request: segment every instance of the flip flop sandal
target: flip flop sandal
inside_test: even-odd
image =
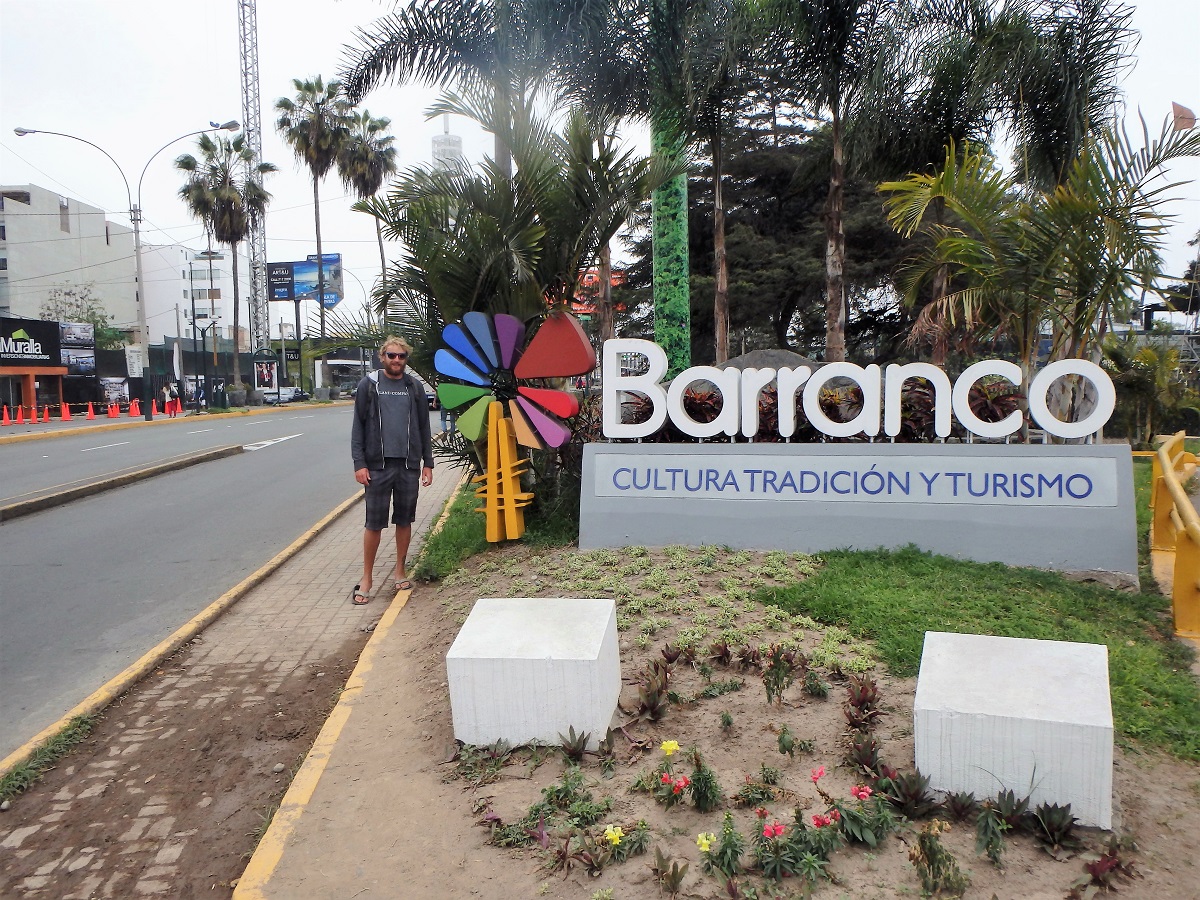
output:
[[[370,602],[370,598],[367,592],[362,591],[360,588],[360,584],[356,584],[353,588],[351,594],[351,601],[353,605],[365,605]]]
[[[414,587],[413,580],[406,578],[398,581],[394,584],[394,590],[398,592],[407,590],[411,591]]]

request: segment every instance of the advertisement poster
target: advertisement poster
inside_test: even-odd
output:
[[[123,403],[129,401],[129,387],[127,379],[116,377],[101,377],[99,381],[105,403]]]
[[[0,318],[0,366],[20,368],[56,368],[64,364],[60,356],[60,333],[58,323],[39,320],[30,320],[15,318]]]
[[[268,263],[268,288],[271,301],[315,300],[317,295],[318,266],[317,257],[313,254],[303,261]],[[334,308],[344,296],[342,259],[340,253],[325,253],[323,257],[323,272],[324,288],[322,302],[325,308]]]
[[[254,388],[261,390],[274,390],[276,386],[276,363],[272,362],[256,362],[254,365]]]

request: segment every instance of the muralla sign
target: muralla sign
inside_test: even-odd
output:
[[[1064,570],[1110,572],[1137,583],[1136,536],[1131,456],[1127,445],[1083,444],[889,443],[900,430],[900,397],[905,380],[925,378],[934,386],[936,434],[950,435],[953,415],[968,432],[994,442],[1021,428],[1020,412],[994,423],[980,420],[969,408],[968,393],[979,378],[1002,376],[1025,391],[1033,421],[1048,434],[1077,439],[1097,432],[1113,413],[1116,392],[1106,372],[1088,361],[1063,361],[1046,366],[1025,386],[1019,366],[996,359],[970,365],[953,383],[943,370],[925,363],[881,367],[835,363],[816,369],[688,369],[665,386],[666,354],[652,342],[622,339],[606,341],[603,356],[603,431],[608,439],[636,439],[656,432],[667,419],[691,437],[752,436],[758,432],[758,396],[765,387],[779,391],[779,433],[786,438],[796,433],[795,396],[812,426],[833,438],[865,433],[872,443],[727,443],[693,444],[596,443],[585,446],[580,547],[687,544],[812,552],[847,547],[862,549],[910,545],[961,558]],[[1061,421],[1051,411],[1048,396],[1054,383],[1066,374],[1092,381],[1096,403],[1079,421]],[[819,392],[834,378],[855,381],[863,395],[862,411],[850,422],[834,422],[819,408]],[[683,408],[683,392],[699,381],[710,382],[722,396],[722,410],[713,422],[695,422]],[[622,423],[620,405],[627,391],[649,397],[652,414],[646,423]],[[645,359],[645,374],[622,374],[631,355]]]

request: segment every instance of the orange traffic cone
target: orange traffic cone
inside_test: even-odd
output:
[[[25,424],[24,407],[19,405],[17,408],[18,412],[16,422],[16,424],[20,425]]]
[[[68,403],[61,403],[61,410],[60,421],[71,421],[71,416]]]
[[[118,418],[119,413],[116,409],[116,404],[109,403],[107,409],[107,417],[111,419],[112,418]]]
[[[50,423],[50,411],[48,405],[43,407],[43,414],[42,423]]]
[[[87,420],[93,420],[96,418],[95,415],[92,402],[89,402],[86,417]]]
[[[7,405],[4,405],[3,408],[2,419],[0,419],[0,425],[7,426],[12,424]]]
[[[159,416],[159,411],[157,407],[156,399],[152,399],[151,416]]]

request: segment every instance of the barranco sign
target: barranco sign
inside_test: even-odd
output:
[[[781,400],[778,407],[779,435],[790,438],[796,431],[795,404],[783,401],[801,392],[803,412],[815,429],[831,437],[848,437],[857,434],[895,436],[901,431],[901,395],[905,382],[918,377],[930,381],[935,393],[935,433],[943,438],[951,435],[951,413],[971,434],[988,439],[1003,438],[1021,429],[1022,415],[1017,410],[999,422],[985,422],[973,414],[968,401],[971,388],[984,377],[1000,377],[1021,388],[1023,376],[1018,365],[1002,360],[985,360],[967,367],[953,383],[942,369],[927,363],[858,366],[843,362],[827,364],[814,373],[811,367],[744,369],[699,366],[686,369],[664,389],[661,383],[668,366],[666,354],[657,344],[639,339],[606,340],[603,350],[603,433],[607,438],[643,438],[659,430],[668,418],[677,429],[691,437],[704,438],[720,435],[753,437],[759,430],[758,397],[763,388],[775,387]],[[1049,364],[1034,376],[1027,389],[1029,411],[1036,425],[1052,435],[1062,438],[1081,438],[1099,431],[1112,415],[1116,400],[1114,384],[1103,369],[1087,360],[1063,360]],[[1089,380],[1095,388],[1096,404],[1090,413],[1076,422],[1063,422],[1050,411],[1046,396],[1056,380],[1070,374]],[[827,417],[819,405],[820,391],[833,379],[849,379],[860,387],[864,400],[860,413],[848,422],[837,422]],[[700,381],[711,382],[722,397],[722,409],[713,421],[705,423],[692,419],[685,410],[682,397],[688,388]],[[621,413],[621,392],[638,392],[649,398],[653,411],[643,423],[623,423]],[[622,375],[622,363],[630,354],[644,358],[649,366],[645,374]]]

